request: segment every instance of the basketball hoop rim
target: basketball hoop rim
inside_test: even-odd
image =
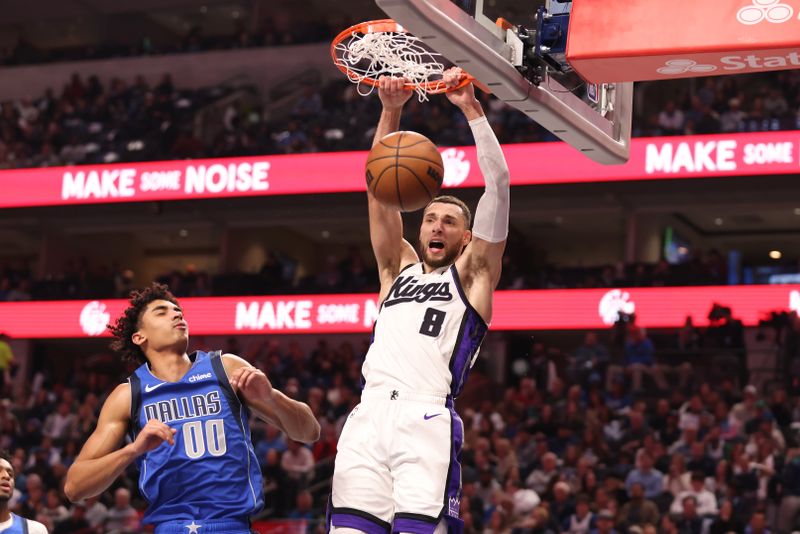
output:
[[[409,33],[398,23],[392,19],[377,19],[353,25],[339,33],[333,40],[330,47],[331,58],[335,66],[352,80],[354,76],[353,71],[340,63],[336,54],[336,47],[353,34],[392,33]],[[420,88],[429,94],[440,94],[458,90],[468,85],[474,81],[473,77],[465,73],[464,77],[456,86],[448,88],[444,82],[440,80],[421,84],[411,83],[406,83],[405,88],[412,90]],[[365,77],[359,81],[373,87],[378,87],[379,79]]]

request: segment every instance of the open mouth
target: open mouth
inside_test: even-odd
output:
[[[436,240],[433,240],[429,242],[429,248],[438,251],[440,251],[444,249],[444,242]]]

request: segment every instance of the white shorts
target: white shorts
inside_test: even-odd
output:
[[[432,534],[441,520],[447,520],[448,532],[460,532],[462,525],[459,516],[461,489],[461,468],[459,460],[463,441],[463,423],[454,410],[451,398],[410,394],[397,390],[365,390],[362,394],[362,402],[354,408],[345,424],[338,445],[332,489],[329,525],[342,528],[353,528],[371,534],[385,534],[389,532],[409,532],[417,534]]]

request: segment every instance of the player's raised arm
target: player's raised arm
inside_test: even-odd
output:
[[[384,298],[389,287],[403,266],[419,261],[413,246],[403,239],[403,226],[400,212],[396,209],[382,205],[367,188],[370,231],[371,242],[378,266],[381,288],[380,301]],[[405,78],[382,76],[379,80],[379,94],[383,108],[373,141],[373,147],[385,136],[398,130],[403,107],[413,93],[410,89],[404,88]]]
[[[475,95],[473,86],[469,84],[463,88],[446,94],[449,100],[461,109],[470,125],[476,144],[478,162],[485,181],[485,191],[480,199],[475,213],[472,231],[473,238],[459,262],[463,267],[464,273],[475,286],[473,291],[468,291],[471,302],[486,320],[491,316],[491,293],[499,281],[504,251],[508,234],[510,193],[509,170],[500,145]],[[445,82],[452,86],[456,86],[463,75],[462,69],[454,68],[447,71],[444,76]]]
[[[251,365],[245,360],[235,355],[225,354],[223,358],[223,363],[230,380],[231,385],[242,397],[250,409],[261,419],[279,428],[292,440],[308,443],[318,441],[320,434],[320,425],[310,408],[307,404],[291,399],[278,390],[273,389],[269,380],[263,372]]]
[[[66,496],[73,502],[97,495],[106,490],[127,467],[131,463],[144,453],[161,445],[166,441],[172,444],[175,431],[165,424],[155,420],[150,421],[137,436],[135,441],[120,449],[120,445],[128,428],[130,419],[131,399],[130,386],[126,383],[117,387],[107,399],[101,411],[96,428],[83,447],[67,474],[64,489]]]

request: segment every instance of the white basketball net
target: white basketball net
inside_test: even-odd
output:
[[[383,75],[402,76],[408,78],[410,83],[414,84],[420,102],[428,100],[425,84],[442,78],[445,66],[437,60],[442,55],[428,50],[419,39],[407,33],[384,32],[361,34],[353,31],[351,38],[336,45],[337,56],[336,63],[348,69],[348,78],[357,85],[359,94],[365,96],[372,93],[376,88],[371,85],[362,83],[366,78],[377,79]]]

